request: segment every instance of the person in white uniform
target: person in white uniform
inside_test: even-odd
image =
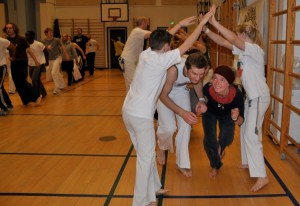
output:
[[[205,56],[199,52],[190,54],[188,57],[185,56],[181,58],[181,62],[168,69],[167,74],[166,82],[161,93],[160,98],[157,104],[158,118],[157,136],[159,149],[157,155],[158,164],[165,165],[165,151],[168,150],[172,153],[174,152],[173,145],[173,134],[178,130],[175,138],[176,154],[176,165],[179,171],[186,177],[191,177],[192,175],[189,153],[189,145],[191,129],[191,125],[198,123],[198,118],[196,114],[191,111],[191,107],[189,89],[189,84],[193,85],[199,96],[202,96],[202,84],[199,85],[199,83],[207,73],[209,66]]]
[[[236,27],[236,34],[223,26],[213,16],[209,22],[213,26],[222,34],[222,37],[212,32],[207,28],[204,29],[206,34],[214,41],[218,44],[232,50],[234,55],[239,55],[239,64],[238,73],[241,79],[243,87],[246,93],[245,110],[245,121],[240,130],[242,164],[241,168],[249,168],[250,176],[257,179],[255,184],[251,187],[250,191],[256,192],[269,183],[265,167],[263,152],[262,137],[262,126],[265,113],[270,103],[270,92],[266,82],[264,64],[264,52],[262,48],[262,44],[260,32],[252,25],[243,24]]]
[[[148,39],[151,33],[151,31],[146,30],[149,24],[148,20],[147,18],[142,16],[143,17],[138,17],[136,20],[136,26],[131,32],[126,42],[120,58],[119,63],[124,73],[123,73],[125,81],[126,89],[127,92],[131,83],[133,79],[134,74],[136,70],[137,65],[139,56],[143,49],[145,39]]]
[[[1,37],[0,38],[0,110],[0,116],[4,116],[7,115],[8,112],[12,110],[13,106],[9,96],[6,91],[4,87],[4,82],[7,71],[7,67],[6,54],[7,49],[10,49],[13,54],[16,52],[16,49],[14,45],[9,41],[8,40]]]
[[[156,164],[155,143],[154,114],[156,107],[157,101],[164,85],[166,78],[167,69],[175,64],[180,63],[181,57],[192,45],[196,40],[201,31],[203,26],[214,12],[214,8],[205,15],[193,32],[179,48],[170,51],[171,34],[173,34],[183,26],[188,26],[197,21],[197,16],[190,17],[182,20],[172,28],[169,32],[165,30],[156,30],[150,34],[150,47],[141,53],[133,81],[127,94],[123,105],[122,112],[123,120],[127,129],[137,154],[135,183],[133,199],[133,206],[156,205],[156,194],[164,194],[166,190],[161,189],[161,184]]]

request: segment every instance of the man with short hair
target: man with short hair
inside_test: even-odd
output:
[[[76,34],[73,38],[73,42],[74,42],[79,45],[79,47],[84,51],[82,52],[86,53],[86,45],[89,40],[88,40],[87,36],[83,35],[82,32],[82,28],[77,28],[77,36]],[[85,70],[86,60],[84,56],[79,52],[78,51],[78,55],[80,55],[82,60],[82,67],[80,71],[80,72],[82,76],[82,80],[84,79],[85,75]]]
[[[65,54],[67,59],[69,59],[69,57],[65,49],[60,40],[60,39],[54,37],[53,34],[53,30],[50,28],[46,28],[44,31],[46,38],[42,40],[42,42],[46,47],[48,51],[49,55],[49,66],[46,72],[46,80],[50,80],[47,77],[47,73],[50,72],[52,76],[54,84],[53,94],[59,94],[63,88],[64,89],[66,87],[61,70],[61,61],[62,63],[61,50]]]
[[[126,88],[127,92],[128,91],[134,75],[138,61],[140,53],[143,51],[144,44],[144,40],[149,38],[151,33],[151,31],[146,30],[148,27],[149,23],[147,18],[142,16],[136,19],[136,26],[131,32],[125,44],[124,48],[122,52],[120,61],[119,62],[124,72],[123,74],[124,76]]]

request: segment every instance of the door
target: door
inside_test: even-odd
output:
[[[110,39],[115,36],[119,38],[121,42],[125,43],[127,38],[127,27],[107,27],[107,42],[108,48],[107,46],[108,52],[107,50],[108,58],[108,67],[109,69],[113,69],[118,68],[118,62],[116,58],[115,57],[115,53],[113,41]]]

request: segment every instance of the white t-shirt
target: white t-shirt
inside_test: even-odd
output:
[[[45,56],[43,51],[45,47],[46,46],[42,43],[38,41],[34,40],[34,41],[31,45],[30,43],[30,48],[34,54],[37,60],[40,64],[42,64],[46,63],[46,61]],[[28,65],[31,66],[36,66],[36,65],[33,59],[29,54],[30,53],[27,53],[28,61]]]
[[[96,52],[97,48],[97,41],[93,39],[90,39],[87,43],[89,53]]]
[[[241,78],[242,84],[246,92],[246,93],[250,100],[256,98],[260,96],[269,96],[270,92],[268,86],[266,82],[265,74],[264,61],[264,53],[263,49],[256,44],[254,44],[246,42],[245,45],[245,51],[240,50],[240,49],[235,46],[233,46],[233,50],[232,54],[239,55],[239,61],[241,61],[242,74]]]
[[[142,28],[137,27],[133,29],[128,38],[125,44],[125,46],[121,55],[121,57],[125,59],[125,61],[136,62],[138,61],[139,55],[143,50],[143,47],[145,38],[144,38],[147,33],[150,33],[150,31],[141,29]]]
[[[0,38],[0,66],[5,65],[7,64],[6,59],[7,51],[8,46],[9,48],[10,42],[10,41],[1,37]]]
[[[186,92],[184,93],[189,93],[187,86],[188,83],[191,83],[190,79],[186,76],[185,77],[184,72],[185,64],[187,56],[183,57],[181,57],[181,61],[180,63],[175,65],[175,66],[177,69],[177,78],[173,84],[172,90],[170,92],[169,96],[174,96],[178,94],[179,93]]]
[[[133,116],[149,119],[153,120],[157,101],[160,94],[164,85],[166,78],[166,72],[168,68],[175,64],[179,63],[181,59],[179,49],[177,49],[163,53],[159,53],[151,50],[151,48],[149,48],[140,54],[139,60],[133,81],[128,92],[123,105],[122,111]]]

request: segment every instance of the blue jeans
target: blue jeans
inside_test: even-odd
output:
[[[219,155],[218,151],[219,145],[221,148],[221,155],[224,150],[226,146],[228,146],[232,143],[234,136],[235,125],[232,119],[231,118],[231,114],[229,113],[228,115],[224,116],[218,116],[208,111],[202,115],[202,123],[204,131],[204,148],[208,157],[210,161],[210,165],[212,168],[219,169],[222,165],[223,164]],[[217,139],[217,137],[217,124],[218,122],[219,134]]]

